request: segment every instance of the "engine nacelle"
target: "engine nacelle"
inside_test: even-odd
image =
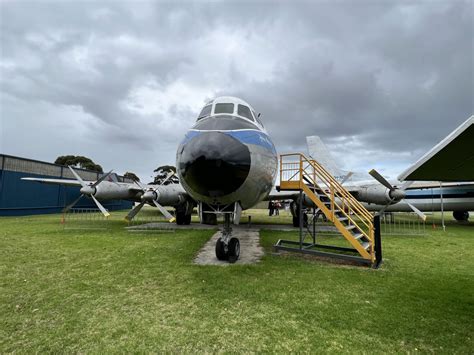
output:
[[[180,184],[170,184],[168,185],[161,185],[156,188],[156,192],[158,199],[158,203],[165,206],[175,206],[183,203],[187,200],[185,197],[186,193]]]
[[[392,201],[392,197],[390,193],[390,190],[383,186],[370,186],[366,187],[361,187],[358,191],[356,197],[359,201],[364,202],[371,203],[379,205],[387,205]],[[399,199],[392,202],[394,203],[398,202],[401,198]]]
[[[127,199],[132,198],[133,194],[128,188],[128,186],[124,185],[120,185],[112,182],[104,181],[95,187],[95,193],[93,193],[94,197],[100,200]]]

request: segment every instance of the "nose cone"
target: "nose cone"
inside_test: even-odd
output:
[[[185,184],[193,191],[201,195],[213,198],[218,198],[229,194],[237,190],[245,181],[249,173],[251,163],[250,152],[246,145],[229,135],[219,132],[204,132],[187,142],[182,151],[181,155],[178,159],[178,167],[181,178]]]
[[[80,190],[81,193],[85,195],[94,195],[96,191],[97,190],[93,187],[89,186],[83,186]]]
[[[144,202],[150,202],[158,199],[157,195],[155,191],[147,191],[141,196],[141,200]]]

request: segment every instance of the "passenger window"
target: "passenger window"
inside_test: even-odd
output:
[[[198,121],[199,120],[210,115],[212,107],[212,105],[208,105],[204,107],[198,117]]]
[[[230,103],[219,103],[215,105],[214,114],[226,113],[227,114],[233,114],[234,110],[234,104]]]
[[[251,113],[250,109],[246,106],[238,104],[238,115],[245,117],[253,121],[255,121],[251,114]]]

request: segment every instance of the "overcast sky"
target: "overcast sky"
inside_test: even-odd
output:
[[[48,161],[65,154],[86,155],[105,168],[118,172],[133,171],[147,182],[155,167],[174,163],[177,146],[205,101],[219,95],[238,96],[249,102],[259,112],[279,152],[306,151],[305,135],[320,135],[345,169],[366,171],[374,167],[393,178],[473,114],[474,82],[474,1],[375,1],[326,1],[286,2],[253,1],[179,2],[85,2],[1,1],[0,112],[0,152]]]

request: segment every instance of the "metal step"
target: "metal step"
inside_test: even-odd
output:
[[[351,230],[357,227],[354,225],[348,225],[344,227],[347,229],[345,230]]]
[[[347,217],[343,216],[342,217],[338,217],[337,219],[342,222],[345,221],[349,220],[348,219]]]
[[[368,249],[370,245],[370,243],[368,242],[364,242],[361,244],[365,250],[369,250]]]
[[[363,236],[364,238],[364,234],[360,233],[356,233],[358,234],[354,234],[354,239],[358,240],[362,238]]]

